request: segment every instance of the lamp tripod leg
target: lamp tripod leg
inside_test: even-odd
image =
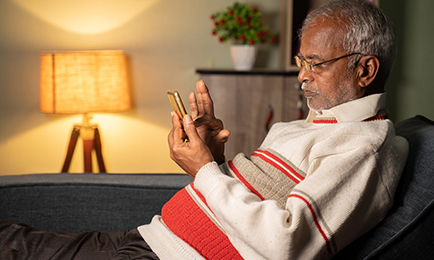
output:
[[[80,133],[80,129],[76,127],[74,127],[71,133],[70,139],[68,147],[66,156],[64,162],[61,172],[68,172],[72,158],[77,142]]]
[[[102,148],[100,136],[98,128],[95,128],[94,143],[95,151],[97,159],[99,170],[100,173],[105,173],[107,172],[105,166],[102,153]]]
[[[73,128],[68,146],[67,152],[63,166],[61,172],[68,172],[69,170],[75,148],[79,137],[81,136],[83,143],[84,172],[92,173],[92,153],[95,148],[95,152],[99,170],[100,173],[107,173],[102,153],[102,148],[100,135],[98,127],[96,125],[92,127],[87,126],[85,127],[78,125]]]
[[[84,172],[88,173],[92,173],[92,153],[94,141],[93,139],[88,139],[90,140],[83,139],[83,146]]]

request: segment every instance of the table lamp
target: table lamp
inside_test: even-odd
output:
[[[55,114],[68,114],[83,113],[83,122],[73,126],[65,160],[61,172],[68,172],[71,161],[78,138],[81,137],[83,143],[84,165],[84,172],[92,172],[92,151],[95,151],[100,173],[106,173],[101,147],[100,132],[97,124],[91,124],[89,113],[100,112],[118,112],[128,110],[131,106],[128,84],[125,54],[121,51],[81,51],[79,52],[65,52],[43,53],[41,57],[40,102],[40,112]]]

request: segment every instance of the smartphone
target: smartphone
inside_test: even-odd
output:
[[[173,109],[177,114],[180,120],[182,120],[187,113],[182,101],[182,100],[178,92],[174,90],[168,90],[167,93],[169,99]]]

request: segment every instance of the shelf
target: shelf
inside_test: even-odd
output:
[[[210,69],[204,69],[198,68],[197,70],[196,68],[196,73],[201,74],[214,74],[214,75],[218,74],[223,75],[252,75],[273,76],[296,76],[298,75],[298,71],[290,70],[286,71],[288,70],[266,69],[255,69],[247,71],[239,71],[232,69],[226,69],[222,68],[218,69],[214,68]]]

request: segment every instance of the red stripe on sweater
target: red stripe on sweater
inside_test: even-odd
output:
[[[388,116],[386,115],[378,115],[380,116],[376,116],[363,120],[365,122],[371,121],[382,120],[388,119]]]
[[[190,185],[192,189],[196,192],[196,195],[200,198],[202,202],[204,202],[207,206],[208,208],[208,205],[204,196],[200,192],[196,190],[194,186],[194,182],[193,181]]]
[[[283,173],[296,183],[300,183],[300,181],[304,180],[304,177],[297,172],[290,166],[278,157],[270,152],[269,151],[261,150],[256,150],[252,155],[252,156],[256,156],[261,158],[263,160],[272,165]],[[268,156],[265,156],[259,153],[263,153],[267,155]],[[292,173],[293,175],[289,174]]]
[[[319,120],[314,120],[311,122],[318,124],[332,124],[337,123],[339,122],[335,119],[317,119]],[[373,116],[362,121],[366,122],[370,121],[383,120],[388,119],[388,116],[386,115],[379,115],[377,116]]]
[[[338,123],[338,121],[334,119],[335,120],[320,119],[318,120],[313,120],[312,122],[316,124],[333,124]]]
[[[261,200],[265,200],[265,198],[249,183],[239,172],[235,166],[232,161],[228,161],[228,164],[231,169],[239,180],[253,193],[258,196]]]
[[[324,239],[329,253],[332,254],[332,250],[330,244],[329,245],[329,240],[327,236],[320,225],[316,214],[312,206],[307,199],[299,195],[294,194],[290,194],[289,197],[293,197],[301,199],[304,203],[305,202],[309,209],[311,213],[316,226],[318,230]]]
[[[162,208],[162,218],[165,224],[174,234],[187,243],[206,259],[223,259],[227,260],[236,259],[242,259],[238,252],[233,246],[227,236],[217,227],[203,210],[199,207],[186,189],[186,187],[173,196]],[[196,189],[195,191],[198,195],[200,194]]]

